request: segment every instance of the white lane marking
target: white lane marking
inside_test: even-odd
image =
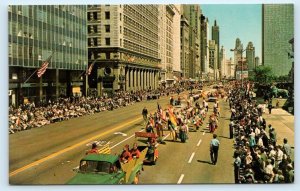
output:
[[[181,174],[181,175],[177,183],[177,184],[181,184],[182,181],[184,177],[184,174]]]
[[[195,154],[195,152],[193,152],[189,159],[188,163],[191,163]]]
[[[131,136],[126,138],[126,139],[123,140],[111,147],[111,149],[115,147],[129,139],[133,137],[134,136],[136,135],[135,134],[131,135]],[[140,132],[145,131],[143,129],[138,132]]]
[[[163,137],[162,141],[164,141],[168,136],[169,138],[170,133],[168,134],[164,137]],[[156,145],[156,147],[161,144],[157,143],[156,143],[155,147]]]
[[[111,147],[110,146],[111,149],[115,147],[129,139],[133,137],[134,136],[136,135],[134,134],[132,135],[131,136],[126,138],[126,139],[123,140]],[[77,166],[72,169],[74,170],[75,169],[79,169],[79,166]],[[140,132],[145,131],[143,129],[138,132]],[[108,143],[110,143],[109,141]]]
[[[204,130],[203,135],[205,135],[205,131]]]
[[[197,145],[198,146],[201,144],[202,140],[200,139]]]

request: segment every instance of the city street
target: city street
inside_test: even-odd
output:
[[[127,107],[74,119],[68,121],[52,124],[42,128],[25,131],[10,135],[10,156],[9,160],[10,164],[10,184],[64,184],[76,174],[72,169],[78,166],[80,160],[85,154],[86,150],[90,149],[90,143],[94,141],[109,141],[112,149],[112,154],[120,154],[124,145],[129,144],[131,148],[133,143],[136,141],[140,144],[145,144],[146,138],[134,138],[134,132],[143,131],[141,111],[145,105],[152,113],[156,108],[158,103],[164,108],[168,107],[169,97],[162,97],[161,99],[148,101],[145,100]],[[210,164],[209,145],[212,135],[206,127],[208,116],[202,127],[196,133],[190,129],[188,143],[174,142],[170,141],[169,132],[164,130],[164,138],[165,144],[158,145],[159,154],[159,158],[156,165],[152,166],[145,165],[140,177],[140,184],[161,184],[218,183],[234,183],[234,178],[232,162],[233,162],[233,139],[229,139],[229,134],[228,127],[230,114],[228,104],[224,101],[220,99],[221,111],[221,116],[219,122],[219,128],[215,131],[221,144],[220,146],[218,163],[215,165]],[[277,129],[278,137],[278,141],[281,145],[283,137],[287,137],[292,146],[294,146],[294,129],[290,127],[293,125],[293,116],[286,113],[282,114],[283,110],[275,110],[272,115],[264,114],[267,120]],[[212,103],[209,103],[209,115],[212,111]],[[187,92],[181,94],[187,94]]]

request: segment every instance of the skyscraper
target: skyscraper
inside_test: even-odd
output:
[[[201,36],[200,40],[201,54],[201,66],[202,78],[205,78],[209,70],[208,54],[208,50],[209,32],[209,24],[207,16],[206,18],[202,13],[201,18]]]
[[[209,44],[208,48],[209,52],[209,79],[217,80],[219,75],[218,68],[218,51],[218,47],[214,40],[209,40]]]
[[[95,61],[96,66],[89,78],[89,84],[91,88],[97,88],[98,94],[102,96],[103,92],[112,93],[117,90],[135,91],[149,89],[155,89],[158,85],[158,80],[161,67],[159,55],[159,33],[158,28],[159,24],[158,11],[158,5],[88,5],[88,24],[89,36],[88,40],[89,60],[90,64]],[[172,62],[171,58],[167,57],[166,63],[171,64]],[[169,46],[165,49],[169,51],[173,48]]]
[[[220,67],[221,74],[220,78],[222,79],[222,78],[226,77],[227,66],[226,63],[226,57],[225,48],[222,46],[220,50],[219,56],[221,68]]]
[[[187,18],[182,14],[181,17],[180,31],[181,35],[180,34],[181,40],[181,57],[180,62],[181,60],[181,65],[182,77],[186,79],[190,78],[189,77],[189,67],[190,57],[189,38],[189,22]]]
[[[248,66],[249,76],[253,74],[252,73],[256,66],[255,63],[255,47],[254,47],[252,42],[249,42],[246,49],[246,61]]]
[[[80,74],[87,69],[87,51],[86,46],[87,42],[86,17],[86,6],[78,5],[10,5],[8,9],[9,41],[8,40],[9,52],[9,89],[13,92],[10,98],[11,104],[17,105],[24,102],[33,101],[36,103],[42,100],[54,99],[61,95],[67,96],[84,94],[83,80]],[[34,73],[51,54],[53,54],[52,58],[44,75],[39,78]]]
[[[262,64],[266,66],[270,66],[274,75],[278,76],[287,75],[292,67],[292,61],[288,57],[287,51],[290,49],[289,40],[294,37],[294,8],[293,4],[264,4],[262,8],[262,60]]]
[[[217,67],[218,71],[219,69],[219,73],[218,75],[220,79],[221,77],[221,64],[219,54],[220,50],[220,46],[219,31],[219,25],[218,27],[217,22],[215,19],[214,24],[212,27],[212,40],[214,40],[217,46],[217,64],[218,62]]]

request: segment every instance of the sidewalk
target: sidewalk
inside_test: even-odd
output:
[[[269,115],[267,110],[267,112],[263,114],[263,116],[266,120],[267,126],[270,124],[274,127],[276,132],[277,132],[277,144],[282,145],[283,143],[283,139],[286,138],[288,139],[288,142],[292,148],[295,144],[294,140],[295,136],[294,132],[294,115],[293,115],[282,109],[272,109],[272,113],[270,114]],[[268,128],[267,127],[267,132],[268,132]]]

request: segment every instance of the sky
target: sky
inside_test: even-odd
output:
[[[209,39],[211,39],[211,28],[214,24],[214,20],[216,20],[219,27],[220,33],[220,49],[223,44],[226,52],[226,58],[233,57],[233,53],[229,50],[235,48],[235,42],[237,38],[240,38],[242,44],[244,49],[248,46],[248,42],[252,41],[255,48],[255,56],[259,56],[261,62],[261,58],[262,24],[261,20],[262,12],[262,4],[200,4],[204,16],[208,17],[209,23]],[[244,52],[244,56],[246,56]]]

